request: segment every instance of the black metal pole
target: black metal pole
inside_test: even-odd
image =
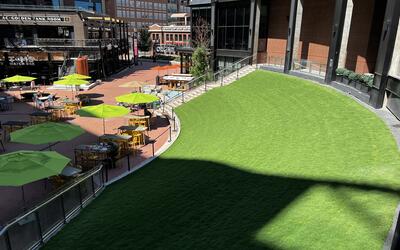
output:
[[[132,170],[131,169],[130,162],[130,154],[127,154],[127,159],[128,167],[128,171]]]
[[[64,202],[64,195],[61,195],[60,198],[62,212],[64,223],[65,224],[67,223],[66,218],[66,214]]]
[[[398,24],[399,26],[400,6],[400,1],[396,0],[388,0],[387,2],[385,16],[381,35],[379,48],[375,68],[375,74],[373,86],[371,90],[371,94],[370,103],[374,108],[382,108],[384,102],[386,89],[389,77],[389,70],[390,70],[394,47],[396,39]]]
[[[39,212],[37,211],[36,210],[35,215],[37,224],[38,232],[40,238],[40,242],[42,246],[44,242],[43,239],[43,234],[42,227],[40,223],[40,221]]]
[[[325,83],[329,83],[336,78],[336,69],[338,66],[341,45],[345,20],[347,4],[347,0],[336,0],[335,4],[334,17],[332,31],[331,41],[328,58],[326,74],[325,79]]]
[[[289,23],[288,31],[287,42],[285,57],[284,73],[288,73],[291,69],[293,57],[293,52],[295,33],[296,26],[297,10],[298,0],[291,0],[290,10]]]

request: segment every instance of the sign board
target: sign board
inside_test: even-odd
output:
[[[9,56],[9,64],[15,66],[24,66],[29,65],[33,66],[35,61],[35,59],[34,57],[29,55],[24,55],[26,56],[20,55],[22,56]]]
[[[40,22],[70,22],[70,18],[69,17],[55,16],[28,16],[10,15],[1,15],[0,17],[0,21],[21,21]]]
[[[165,54],[175,54],[176,52],[176,46],[174,45],[166,45],[162,44],[160,45],[156,45],[155,48],[156,53]]]

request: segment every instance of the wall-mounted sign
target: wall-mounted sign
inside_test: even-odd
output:
[[[155,48],[156,53],[163,54],[175,54],[176,50],[176,46],[172,45],[165,45],[161,44],[163,45],[156,45]]]
[[[70,22],[70,18],[69,17],[53,16],[25,16],[7,15],[1,15],[0,17],[0,21],[22,21],[41,22]]]
[[[10,65],[16,65],[14,66],[21,65],[34,65],[35,59],[35,58],[29,55],[25,55],[27,56],[9,56],[9,61]]]

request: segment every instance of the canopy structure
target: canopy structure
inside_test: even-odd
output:
[[[134,104],[143,104],[152,103],[159,100],[160,99],[156,96],[148,94],[140,93],[131,93],[129,94],[128,94],[116,97],[116,101],[121,103]]]
[[[3,79],[2,80],[3,82],[14,83],[20,83],[29,82],[35,80],[36,80],[36,78],[27,76],[16,75],[14,76]]]
[[[52,176],[60,174],[65,167],[70,161],[70,159],[56,152],[52,151],[18,151],[16,152],[0,155],[0,186],[13,186],[17,187]]]
[[[64,123],[58,123],[49,122],[27,127],[23,129],[15,131],[10,134],[12,142],[22,143],[35,145],[46,144],[71,140],[81,135],[85,132],[81,127],[75,125]]]
[[[103,120],[103,131],[105,135],[105,119],[108,118],[122,117],[130,113],[130,110],[124,107],[111,105],[103,104],[99,104],[101,105],[91,106],[85,107],[77,111],[78,116],[87,117],[102,118]]]

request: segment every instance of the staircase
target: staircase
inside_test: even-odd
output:
[[[167,103],[160,109],[155,111],[155,114],[162,117],[169,117],[170,119],[174,117],[173,110],[186,102],[188,102],[201,95],[212,89],[223,86],[228,85],[240,78],[243,77],[256,70],[256,66],[252,65],[247,65],[240,70],[238,74],[236,71],[222,78],[212,82],[209,82],[205,85],[203,84],[194,88],[184,92],[180,95],[174,99]]]

